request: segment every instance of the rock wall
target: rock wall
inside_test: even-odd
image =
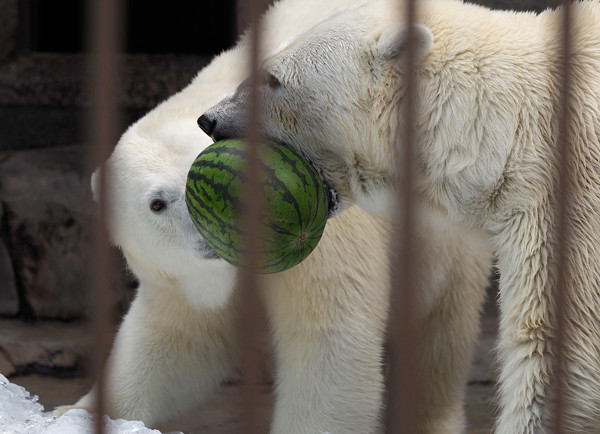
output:
[[[95,208],[89,188],[89,173],[82,168],[86,157],[83,147],[54,147],[47,149],[3,152],[0,156],[0,314],[7,316],[17,316],[28,319],[59,319],[64,320],[79,319],[87,315],[87,273],[90,268],[90,230]],[[119,274],[115,279],[111,294],[107,294],[122,310],[132,295],[130,280],[126,275]]]

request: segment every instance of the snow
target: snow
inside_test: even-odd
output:
[[[94,416],[84,410],[77,409],[69,411],[59,418],[53,416],[51,412],[45,412],[43,406],[38,402],[38,397],[32,395],[24,388],[11,382],[0,373],[0,434],[94,434]],[[160,431],[146,428],[144,424],[138,421],[112,420],[104,416],[105,433],[110,434],[160,434]]]

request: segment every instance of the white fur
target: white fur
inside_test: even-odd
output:
[[[417,151],[418,190],[426,202],[447,212],[452,219],[489,232],[501,270],[500,411],[497,433],[541,433],[553,424],[555,308],[557,245],[554,190],[557,178],[555,158],[557,140],[561,68],[560,10],[536,14],[494,11],[454,0],[428,0],[419,3],[417,43],[419,111],[414,125],[421,138]],[[404,10],[401,1],[375,0],[366,5],[337,15],[315,26],[303,39],[286,47],[265,62],[264,69],[280,78],[280,88],[261,87],[268,136],[297,147],[316,163],[347,203],[357,202],[371,211],[384,209],[396,168],[393,149],[403,138],[406,83],[402,38]],[[569,216],[571,241],[567,248],[567,301],[562,307],[566,316],[566,348],[565,431],[570,432],[597,432],[600,425],[600,175],[600,3],[585,0],[572,5],[571,101],[568,110],[572,158],[569,166],[571,186]],[[205,114],[217,123],[216,134],[235,131],[231,125],[240,122],[239,101],[225,100]]]
[[[201,401],[226,377],[236,361],[236,315],[241,307],[233,289],[235,270],[221,260],[201,258],[203,241],[192,227],[182,205],[186,173],[193,159],[210,141],[195,124],[198,116],[243,81],[248,50],[245,39],[235,48],[220,55],[194,79],[188,87],[147,114],[124,134],[109,160],[110,231],[113,242],[121,248],[131,269],[141,281],[138,294],[120,329],[107,365],[107,394],[110,416],[144,421],[148,426],[163,421]],[[378,431],[383,392],[382,353],[388,304],[388,231],[385,219],[373,217],[356,207],[330,220],[318,247],[303,263],[283,273],[267,276],[264,297],[272,330],[276,367],[276,400],[271,432],[290,434],[331,432],[364,434]],[[461,432],[464,428],[463,399],[466,376],[478,328],[478,321],[490,259],[486,243],[433,213],[426,215],[417,236],[423,248],[422,267],[427,269],[419,283],[420,328],[423,344],[424,411],[419,417],[422,432]],[[321,17],[349,1],[286,0],[269,9],[265,53],[302,32]],[[158,196],[166,199],[170,207],[158,215],[149,210],[149,203]],[[92,391],[73,406],[93,410]],[[58,415],[71,407],[58,408]]]

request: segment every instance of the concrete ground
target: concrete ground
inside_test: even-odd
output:
[[[490,295],[482,320],[482,331],[474,359],[467,388],[466,401],[466,411],[469,427],[467,433],[472,434],[490,433],[492,429],[494,409],[493,405],[495,378],[492,368],[492,349],[497,330],[497,317],[494,301],[494,296]],[[242,431],[241,416],[243,405],[241,385],[235,382],[221,386],[215,394],[206,402],[182,416],[157,428],[164,432],[181,431],[188,433],[228,434]],[[46,409],[51,409],[56,406],[74,402],[89,390],[92,380],[88,377],[61,378],[36,374],[27,375],[11,375],[9,380],[28,389],[32,394],[36,394]],[[267,418],[272,406],[272,397],[270,385],[263,385],[258,396],[258,406]],[[6,356],[6,334],[3,334],[4,343],[0,340],[0,360],[0,373],[8,366],[2,364],[2,355]],[[22,333],[32,333],[39,338],[44,333],[34,329]],[[74,342],[82,331],[74,331]],[[46,351],[54,351],[49,343]],[[18,340],[22,341],[28,337],[21,335]],[[10,335],[15,336],[15,329]],[[3,330],[7,330],[3,323]]]

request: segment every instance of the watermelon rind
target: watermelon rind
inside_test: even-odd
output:
[[[302,156],[285,146],[272,142],[266,142],[260,146],[261,162],[258,175],[262,191],[263,207],[261,216],[262,228],[257,271],[261,273],[275,273],[289,269],[304,260],[316,247],[323,233],[328,215],[328,199],[323,182],[312,164]],[[243,194],[248,145],[242,140],[233,139],[216,142],[200,153],[190,168],[187,179],[185,199],[191,219],[202,236],[218,255],[235,266],[242,267],[246,264],[245,246],[246,235],[241,228],[240,217],[243,213]]]

